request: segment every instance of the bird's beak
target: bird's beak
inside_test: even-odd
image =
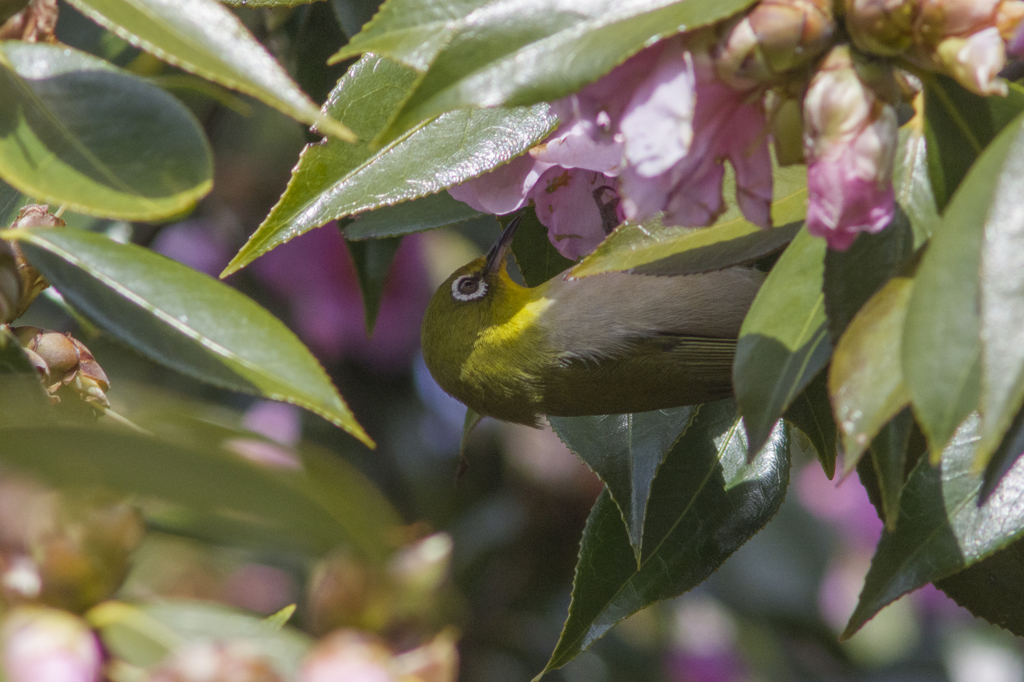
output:
[[[491,274],[497,271],[504,262],[511,247],[515,232],[521,220],[523,214],[519,213],[506,227],[499,238],[491,248],[488,253],[486,259],[486,273]]]

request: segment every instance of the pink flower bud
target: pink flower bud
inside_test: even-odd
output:
[[[10,611],[3,622],[0,632],[3,642],[3,666],[8,682],[98,682],[102,657],[98,641],[85,622],[69,613],[51,608],[22,606]]]
[[[913,26],[918,0],[845,0],[845,25],[855,45],[865,52],[882,56],[896,56],[908,49],[913,44]]]
[[[268,660],[259,653],[251,643],[242,641],[222,643],[195,643],[187,645],[174,653],[170,659],[161,664],[149,678],[150,682],[282,682],[282,678],[274,669]]]
[[[897,121],[894,107],[878,97],[876,92],[862,77],[847,45],[834,47],[811,83],[804,100],[805,156],[808,166],[809,203],[806,222],[810,233],[826,238],[831,248],[841,250],[848,248],[860,231],[878,232],[892,221],[895,208],[891,179],[893,159],[897,142]],[[875,75],[875,80],[881,80],[884,73]]]
[[[936,61],[942,66],[944,71],[954,78],[967,89],[982,96],[994,94],[1005,96],[1008,92],[1007,85],[998,75],[1006,63],[1006,54],[1004,42],[996,27],[992,26],[963,38],[957,37],[947,38],[937,45],[934,52]]]
[[[399,682],[398,676],[392,669],[392,656],[390,651],[381,640],[359,632],[342,630],[326,638],[317,645],[303,663],[299,676],[299,682],[337,682],[343,680],[347,682]]]

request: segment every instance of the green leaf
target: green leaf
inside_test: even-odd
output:
[[[14,425],[23,424],[30,420],[41,421],[49,416],[51,406],[42,386],[39,374],[27,357],[18,341],[7,328],[0,324],[0,425]]]
[[[781,256],[756,297],[740,331],[733,371],[733,381],[739,410],[743,417],[752,453],[758,451],[767,440],[774,426],[801,392],[828,363],[832,348],[827,333],[822,288],[826,243],[803,229]]]
[[[129,220],[159,220],[182,213],[192,207],[212,186],[212,155],[199,123],[180,102],[151,84],[100,59],[64,46],[8,41],[0,44],[0,177],[15,188],[43,203],[66,204],[68,209],[82,213]]]
[[[939,222],[939,216],[929,176],[928,159],[928,150],[923,129],[923,119],[916,115],[912,121],[899,130],[899,144],[894,161],[893,184],[896,201],[908,218],[914,235],[914,250],[918,249],[937,229]]]
[[[523,276],[526,286],[534,287],[565,271],[573,265],[573,261],[561,255],[550,241],[547,228],[541,224],[534,211],[531,209],[524,212],[515,234],[512,247],[516,262]]]
[[[652,485],[660,467],[676,442],[684,433],[697,415],[696,407],[682,407],[642,413],[565,418],[549,416],[548,420],[552,428],[566,446],[593,470],[604,483],[608,493],[619,509],[638,567],[641,561],[643,534]]]
[[[878,432],[869,449],[873,466],[877,476],[882,517],[888,530],[894,530],[897,522],[900,506],[900,498],[904,484],[911,433],[914,427],[914,420],[911,411],[904,409]]]
[[[912,255],[914,246],[914,237],[907,215],[898,207],[892,224],[876,234],[862,233],[846,251],[827,250],[825,257],[823,288],[825,308],[831,340],[835,343],[860,309],[887,281],[899,271]]]
[[[263,622],[278,630],[284,627],[296,612],[298,604],[292,603],[267,617],[263,619]]]
[[[372,334],[390,269],[401,242],[401,237],[361,241],[347,241],[346,244],[353,260],[363,300],[366,330],[368,335]]]
[[[351,145],[332,140],[306,147],[281,199],[222,274],[230,274],[283,242],[335,219],[432,194],[481,174],[521,154],[548,134],[557,121],[542,104],[529,108],[458,111],[445,115],[380,148],[366,143]],[[351,67],[328,98],[325,110],[341,119],[363,139],[373,138],[406,94],[416,75],[411,70],[375,56],[367,56]]]
[[[700,405],[695,419],[670,452],[652,486],[643,539],[643,554],[638,568],[619,510],[605,490],[592,510],[583,535],[569,615],[545,672],[565,665],[619,621],[654,602],[674,597],[698,585],[776,513],[789,480],[788,438],[782,426],[777,427],[766,447],[750,465],[746,461],[747,445],[732,400]]]
[[[643,224],[625,223],[617,228],[596,250],[584,258],[571,272],[574,277],[628,270],[642,274],[696,274],[754,261],[785,246],[792,239],[805,215],[807,202],[806,169],[801,166],[776,169],[774,182],[776,199],[772,204],[772,223],[781,227],[766,231],[741,217],[735,207],[726,213],[716,225],[706,228],[685,228],[664,226],[656,219]]]
[[[829,390],[835,415],[842,437],[846,473],[851,472],[872,441],[886,424],[908,404],[910,395],[903,378],[903,333],[907,309],[914,286],[914,278],[900,275],[888,281],[860,310],[849,325],[836,346],[829,372]]]
[[[394,237],[453,225],[486,215],[455,199],[446,190],[441,192],[391,206],[383,206],[357,216],[344,229],[344,236],[351,241]]]
[[[927,141],[927,154],[928,172],[936,204],[940,212],[944,212],[947,204],[974,162],[998,132],[1024,110],[1024,87],[1012,82],[1008,83],[1009,93],[1007,97],[983,97],[969,92],[950,78],[935,74],[924,77],[925,91],[925,112],[924,131]]]
[[[178,0],[171,2],[156,0],[70,0],[70,5],[123,39],[173,65],[229,88],[248,94],[296,119],[349,142],[357,140],[352,131],[328,115],[324,115],[234,14],[215,0]]]
[[[825,372],[820,374],[806,387],[785,412],[784,417],[787,422],[801,431],[812,444],[826,476],[831,480],[834,475],[837,456],[838,429],[833,417],[827,389],[827,382]]]
[[[332,59],[336,60],[369,51],[385,56],[425,72],[383,136],[388,140],[435,116],[468,106],[487,107],[531,104],[558,99],[597,79],[658,38],[712,24],[750,6],[753,0],[721,0],[711,3],[700,0],[633,0],[627,3],[599,0],[561,6],[538,0],[526,2],[507,0],[448,2],[438,0],[389,0],[371,22]]]
[[[98,630],[104,645],[116,658],[135,666],[146,667],[159,663],[163,657],[184,645],[204,642],[244,641],[269,662],[282,678],[293,679],[298,673],[301,662],[315,642],[307,635],[287,626],[282,627],[266,622],[257,616],[224,606],[196,601],[169,600],[156,603],[135,605],[122,602],[105,602],[86,613],[87,620]]]
[[[1019,502],[1021,488],[1024,484],[1024,458],[1019,458],[985,502],[980,499],[983,477],[973,473],[974,450],[979,438],[980,418],[975,414],[965,420],[942,455],[939,466],[933,466],[923,457],[909,476],[900,498],[900,513],[893,531],[884,531],[871,564],[858,604],[842,637],[848,638],[879,610],[902,595],[926,584],[949,577],[1005,548],[1024,534],[1024,508]]]
[[[958,604],[967,609],[973,614],[1009,631],[1018,636],[1024,636],[1024,612],[1018,606],[1024,602],[1024,540],[1018,540],[1005,549],[951,576],[936,582],[937,586]]]
[[[932,239],[918,270],[917,281],[908,307],[903,346],[903,372],[911,394],[916,417],[928,439],[933,459],[937,457],[965,416],[977,408],[980,389],[981,345],[978,303],[982,244],[987,224],[1008,225],[1005,215],[1007,202],[999,198],[1000,180],[1004,172],[1016,168],[1014,156],[1020,154],[1020,137],[1024,119],[1019,117],[996,137],[969,171],[944,212],[941,227]],[[987,421],[981,454],[992,452],[1015,409],[1016,389],[991,376],[992,372],[1020,372],[1020,366],[999,367],[1001,360],[989,356],[989,383],[986,387]],[[987,324],[991,324],[991,309]]]
[[[68,229],[43,229],[8,233],[18,238],[30,262],[82,313],[129,346],[152,359],[199,380],[231,389],[299,405],[331,421],[370,447],[374,444],[356,421],[319,363],[284,324],[250,299],[225,284],[153,252],[131,244],[119,244],[100,235]]]
[[[992,184],[991,201],[983,218],[984,237],[981,245],[980,266],[980,288],[981,380],[980,409],[982,416],[982,432],[977,454],[979,467],[984,467],[1024,402],[1024,332],[1020,324],[1024,316],[1024,231],[1024,216],[1019,209],[1021,196],[1024,191],[1024,118],[1018,118],[992,144],[1006,144],[1001,163],[986,180]]]
[[[259,537],[260,547],[292,550],[321,555],[350,540],[346,530],[314,494],[310,494],[308,478],[300,472],[259,466],[213,443],[193,444],[131,431],[109,429],[89,424],[80,426],[47,424],[0,428],[0,461],[7,466],[60,488],[99,489],[170,503],[193,517],[215,525],[222,520],[245,525],[248,539]]]
[[[251,8],[296,7],[305,4],[310,4],[319,0],[220,0],[221,4],[232,7]]]

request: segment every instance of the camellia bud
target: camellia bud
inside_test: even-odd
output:
[[[309,582],[308,597],[308,615],[311,631],[316,634],[322,634],[337,628],[357,626],[375,628],[383,625],[387,616],[382,614],[382,618],[369,617],[370,606],[380,594],[380,580],[373,575],[365,564],[347,552],[338,552],[317,563]],[[366,622],[370,620],[380,622]]]
[[[100,678],[102,655],[97,639],[84,621],[65,611],[43,607],[23,606],[14,609],[7,614],[0,629],[5,677],[8,682],[97,682]]]
[[[13,319],[20,317],[39,294],[50,285],[42,276],[25,258],[21,250],[16,243],[11,243],[11,247],[14,252],[18,274],[22,284],[22,295]],[[32,205],[23,207],[10,227],[12,229],[35,227],[64,227],[66,222],[50,213],[47,205]]]
[[[864,52],[881,56],[896,56],[908,49],[913,43],[913,27],[917,0],[845,0],[845,25],[855,45]]]
[[[459,657],[454,633],[450,630],[441,633],[429,643],[393,657],[392,667],[401,682],[455,682],[458,671]]]
[[[61,387],[68,386],[88,403],[101,410],[110,407],[105,393],[110,387],[108,378],[87,347],[69,334],[28,326],[11,328],[31,360],[42,375],[45,387],[53,402],[59,402],[58,392]]]
[[[360,632],[349,630],[342,630],[331,635],[320,642],[312,651],[302,665],[298,682],[336,682],[342,680],[349,682],[400,682],[398,675],[392,669],[392,653],[380,639]]]
[[[897,139],[897,120],[894,106],[879,97],[879,90],[897,92],[890,68],[881,62],[856,62],[848,44],[834,47],[812,80],[804,99],[805,155],[808,167],[809,204],[806,224],[811,233],[825,238],[833,249],[846,250],[861,231],[877,232],[889,225],[894,217],[895,205],[891,177]]]
[[[419,616],[430,607],[440,588],[446,583],[449,573],[453,544],[450,536],[445,533],[436,533],[399,550],[391,559],[388,566],[388,572],[394,585],[394,598],[399,605],[401,611],[412,616]]]
[[[1007,45],[1008,52],[1019,57],[1020,53],[1013,49],[1013,43],[1018,36],[1024,19],[1024,0],[1003,0],[999,5],[996,16],[996,26]]]
[[[832,0],[762,0],[728,31],[721,48],[715,56],[715,65],[718,76],[735,87],[745,87],[773,80],[786,71],[808,64],[819,56],[828,46],[835,31],[835,25],[832,9]]]
[[[992,26],[963,38],[953,37],[945,39],[936,46],[933,58],[943,69],[949,75],[968,90],[983,96],[994,94],[1005,96],[1008,92],[1008,85],[998,75],[1006,63],[1006,53],[1005,44],[996,27]]]
[[[147,679],[151,682],[282,682],[281,676],[276,672],[267,659],[261,656],[250,643],[240,641],[224,643],[197,643],[187,645],[174,653],[172,657],[161,665]]]

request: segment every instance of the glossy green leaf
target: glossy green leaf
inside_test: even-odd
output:
[[[832,349],[828,336],[823,300],[822,285],[826,245],[824,240],[811,236],[804,228],[796,237],[773,268],[754,301],[740,331],[733,371],[733,383],[739,410],[743,417],[752,453],[758,451],[767,440],[775,425],[796,398],[828,362]]]
[[[811,443],[827,477],[831,480],[834,476],[837,456],[838,430],[833,417],[827,389],[827,381],[825,373],[820,374],[806,387],[785,412],[784,419],[803,433]]]
[[[68,209],[81,213],[131,220],[158,220],[181,213],[192,207],[212,186],[212,157],[202,129],[186,107],[159,88],[100,59],[64,46],[8,41],[0,45],[0,177],[15,188],[43,203],[66,204]]]
[[[998,132],[1024,110],[1024,87],[1014,83],[1008,83],[1009,93],[1007,97],[984,97],[970,93],[952,79],[941,75],[932,74],[925,77],[925,112],[924,131],[927,141],[927,154],[928,172],[936,204],[940,212],[944,212],[947,204],[974,162]]]
[[[196,601],[169,600],[150,604],[131,604],[123,602],[105,602],[90,610],[85,617],[98,631],[105,647],[117,658],[135,666],[146,667],[159,663],[162,658],[181,646],[206,642],[244,641],[269,662],[284,679],[292,679],[298,672],[301,661],[315,643],[311,637],[292,628],[276,626],[258,616],[217,604]]]
[[[937,229],[939,222],[939,216],[929,176],[927,143],[923,130],[923,119],[917,116],[899,130],[899,144],[894,161],[893,184],[896,201],[908,218],[914,235],[914,250],[918,249]]]
[[[521,154],[545,136],[557,122],[544,104],[529,108],[455,111],[424,125],[382,148],[365,143],[351,145],[332,140],[306,147],[282,198],[224,271],[227,275],[291,238],[335,219],[431,194],[479,175]],[[364,140],[374,137],[407,93],[416,75],[409,68],[369,55],[350,68],[329,97],[325,109],[340,118]]]
[[[697,409],[693,406],[639,413],[566,418],[549,416],[548,421],[563,443],[598,475],[619,510],[638,565],[642,556],[645,521],[653,483],[660,467],[676,442],[697,416]]]
[[[574,262],[559,253],[548,237],[548,230],[537,218],[534,210],[527,210],[523,215],[514,237],[512,248],[516,263],[522,273],[526,286],[531,287],[537,286],[572,266]]]
[[[315,103],[306,96],[285,70],[252,35],[234,14],[215,0],[178,0],[171,2],[156,0],[70,0],[70,5],[131,44],[149,52],[173,65],[229,88],[248,94],[300,121],[315,126],[321,131],[351,142],[356,139],[352,132],[336,120],[322,113]]]
[[[846,474],[851,471],[881,429],[909,403],[910,395],[903,378],[902,341],[907,308],[914,285],[913,277],[900,276],[890,280],[863,306],[847,328],[835,348],[829,373],[829,391],[834,411],[842,436]]]
[[[877,234],[862,233],[846,251],[827,250],[825,257],[823,288],[825,308],[831,340],[835,343],[862,306],[893,276],[899,271],[912,255],[914,247],[914,236],[908,217],[898,206],[896,216],[889,226]]]
[[[648,505],[640,566],[636,562],[619,510],[606,490],[593,507],[583,535],[568,618],[545,672],[566,664],[624,618],[653,603],[680,595],[698,585],[776,513],[789,481],[788,437],[780,424],[765,447],[750,465],[746,461],[747,445],[732,400],[700,405],[695,419],[671,451],[654,480]]]
[[[973,614],[1011,632],[1019,637],[1024,635],[1024,611],[1018,607],[1024,602],[1024,540],[1018,540],[1008,547],[977,563],[936,583],[936,585],[959,605],[967,609]]]
[[[441,192],[391,206],[384,206],[357,216],[344,229],[344,235],[349,241],[394,237],[453,225],[486,215],[455,199],[446,190]]]
[[[879,431],[869,447],[872,463],[878,479],[881,514],[887,529],[891,531],[895,529],[900,507],[900,498],[904,484],[907,459],[911,435],[914,425],[913,414],[905,408]]]
[[[42,421],[50,416],[51,406],[42,386],[38,373],[25,354],[17,340],[4,326],[0,325],[0,425],[14,425],[23,424],[30,420]]]
[[[220,0],[221,4],[233,7],[248,8],[264,8],[287,7],[295,7],[306,4],[310,4],[319,0]]]
[[[403,63],[425,72],[383,137],[388,140],[439,114],[470,106],[526,105],[553,100],[579,90],[658,38],[717,22],[750,6],[753,0],[721,0],[711,3],[700,0],[632,0],[625,2],[598,0],[562,6],[536,0],[525,1],[506,0],[447,2],[439,0],[389,0],[369,24],[332,59],[339,59],[370,51]]]
[[[15,232],[28,258],[75,308],[126,344],[154,360],[204,382],[298,405],[325,417],[372,448],[373,442],[358,424],[318,361],[283,323],[247,297],[227,285],[144,248],[128,244],[120,244],[96,234],[68,229],[37,230]]]
[[[367,334],[372,334],[390,269],[401,242],[401,237],[361,241],[347,241],[347,247],[353,260],[362,296]]]
[[[1016,167],[1013,155],[1019,155],[1024,118],[1018,118],[994,139],[970,170],[946,208],[941,226],[932,239],[918,270],[917,281],[908,307],[903,346],[903,369],[917,418],[928,438],[933,458],[937,457],[963,418],[977,408],[980,389],[981,345],[978,303],[982,244],[986,227],[991,224],[1010,225],[1005,216],[1007,202],[999,199],[1000,180],[1004,172]],[[987,387],[986,396],[991,418],[985,429],[984,453],[994,448],[1007,424],[1006,414],[1012,418],[1016,389],[1000,380]],[[1021,366],[1002,368],[998,363],[1013,357],[1016,351],[1010,350],[1008,356],[996,360],[990,356],[989,372],[1020,373]]]
[[[994,554],[1024,535],[1024,508],[1020,504],[1020,491],[1024,483],[1024,458],[1019,458],[983,504],[979,498],[982,486],[982,476],[973,473],[974,450],[979,438],[980,418],[975,414],[965,420],[942,455],[939,466],[933,466],[923,457],[911,473],[902,492],[899,516],[893,531],[884,531],[880,540],[856,608],[842,637],[849,637],[882,608],[904,594],[932,582],[946,578]]]
[[[771,206],[773,224],[781,227],[765,231],[741,217],[735,207],[726,213],[720,222],[709,228],[684,228],[663,226],[657,219],[643,224],[625,223],[615,230],[597,249],[582,260],[572,271],[574,277],[626,270],[648,274],[692,274],[711,271],[738,264],[749,263],[784,246],[792,239],[805,215],[807,202],[806,169],[802,166],[776,169],[774,182],[776,199]]]
[[[276,470],[251,463],[235,453],[219,448],[216,443],[192,444],[131,431],[102,428],[95,425],[59,426],[51,425],[11,426],[0,430],[0,460],[5,465],[60,488],[101,489],[171,504],[198,518],[243,523],[251,529],[258,529],[262,547],[295,550],[321,555],[348,541],[348,534],[332,513],[309,491],[306,476],[291,470]]]
[[[1021,326],[1024,315],[1024,216],[1020,209],[1020,198],[1024,193],[1024,118],[1020,118],[1005,128],[1008,139],[1002,133],[992,145],[1003,144],[1007,146],[1001,165],[988,180],[995,184],[984,220],[984,236],[981,246],[980,300],[981,370],[980,410],[982,415],[982,432],[977,454],[979,467],[983,467],[1002,439],[1005,432],[1024,403],[1024,331]]]

